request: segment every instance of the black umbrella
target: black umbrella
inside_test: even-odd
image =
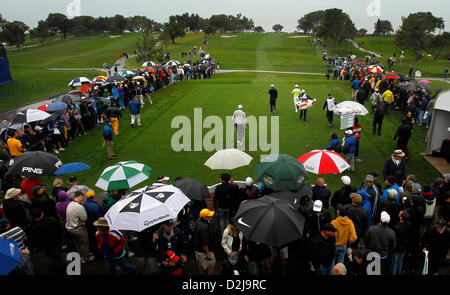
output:
[[[120,109],[116,107],[111,106],[107,108],[107,111],[112,113],[116,112],[120,112]]]
[[[58,112],[53,112],[55,113],[51,113],[50,117],[49,117],[44,120],[38,121],[38,125],[42,125],[43,126],[47,124],[52,121],[55,121],[60,115],[60,113]]]
[[[108,77],[106,81],[105,81],[106,83],[117,82],[121,82],[125,80],[125,78],[119,75],[115,75],[117,76],[112,76]]]
[[[30,178],[37,178],[41,176],[53,176],[54,172],[63,164],[56,155],[50,153],[39,151],[32,151],[28,152],[25,152],[21,155],[11,160],[11,165],[8,170],[7,174],[14,175],[19,175]]]
[[[298,207],[300,200],[300,195],[291,191],[281,191],[277,192],[274,192],[269,195],[271,197],[280,199],[288,201],[288,202],[294,206],[294,208],[298,208]]]
[[[432,92],[431,87],[427,84],[423,82],[419,82],[421,81],[417,82],[417,83],[420,87],[426,91],[428,91],[430,93]]]
[[[57,93],[52,95],[51,95],[47,98],[50,100],[52,100],[58,97],[59,96],[66,94],[64,93]]]
[[[189,199],[193,200],[202,201],[207,199],[211,196],[210,195],[209,191],[206,185],[199,181],[194,179],[188,178],[184,178],[174,182],[173,185],[174,186],[180,189]]]
[[[236,224],[248,240],[262,243],[276,247],[280,247],[298,239],[302,239],[305,221],[305,217],[291,204],[287,201],[269,196],[266,196],[261,198],[243,201],[240,206],[234,220]]]
[[[64,102],[68,103],[81,101],[81,97],[77,95],[66,93],[68,94],[63,94],[59,96],[56,97],[56,101],[59,102]]]

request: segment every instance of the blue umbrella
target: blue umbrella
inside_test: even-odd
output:
[[[15,267],[21,263],[20,255],[18,246],[17,242],[5,239],[0,239],[0,275],[6,275],[10,273]]]
[[[68,107],[67,103],[61,102],[55,102],[47,106],[46,110],[49,112],[53,112],[60,111],[67,109]]]
[[[91,168],[90,166],[82,162],[74,162],[76,163],[71,163],[65,164],[58,168],[54,173],[55,175],[60,174],[65,174],[78,172],[86,170]]]

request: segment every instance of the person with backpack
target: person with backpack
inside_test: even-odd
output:
[[[326,116],[328,120],[328,126],[331,127],[333,126],[333,121],[334,111],[336,107],[336,100],[332,95],[331,93],[328,93],[328,97],[325,101],[324,103],[323,110],[326,110]]]
[[[112,160],[116,156],[113,151],[113,141],[114,135],[112,127],[112,121],[110,120],[108,120],[106,125],[104,127],[103,133],[104,143],[105,141],[107,145],[108,159],[108,160]]]

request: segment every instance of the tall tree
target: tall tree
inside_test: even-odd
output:
[[[159,62],[163,61],[163,48],[158,46],[157,45],[157,40],[152,37],[148,32],[144,32],[146,33],[143,33],[140,39],[138,40],[136,45],[138,54],[137,57],[137,61],[142,62],[148,61],[150,60],[154,61]]]
[[[382,20],[378,19],[376,23],[374,25],[374,35],[385,35],[390,33],[394,31],[391,22],[388,20]]]
[[[16,46],[22,46],[25,41],[25,33],[29,28],[27,25],[22,22],[18,21],[14,21],[12,22],[7,22],[2,25],[1,39],[5,40],[8,43],[12,44]]]
[[[285,27],[280,24],[276,24],[271,28],[276,32],[281,32],[283,29]]]
[[[67,36],[67,35],[70,30],[72,23],[70,19],[68,19],[66,15],[59,13],[50,13],[47,18],[46,21],[48,24],[51,30],[55,33],[59,33],[63,34],[63,37],[65,41]]]
[[[341,9],[334,8],[332,9],[328,9],[324,11],[324,15],[322,17],[321,23],[317,30],[317,36],[326,40],[330,39],[334,41],[334,47],[340,46],[345,39],[349,39],[353,38],[356,33],[356,28],[354,24],[350,18],[348,14],[344,13]]]
[[[169,18],[169,22],[165,24],[165,28],[164,31],[168,33],[173,44],[175,43],[175,38],[185,36],[185,32],[184,29],[183,24],[178,22],[176,16],[170,16]]]
[[[254,31],[258,33],[262,33],[265,32],[264,28],[262,26],[258,26],[254,28]]]
[[[324,10],[319,10],[307,14],[305,15],[300,19],[298,21],[297,30],[302,31],[307,34],[314,33],[315,33],[318,27],[320,26],[322,18],[324,14]]]
[[[127,19],[123,16],[119,14],[117,14],[112,18],[111,23],[111,31],[114,32],[120,33],[120,34],[124,32],[127,26]]]

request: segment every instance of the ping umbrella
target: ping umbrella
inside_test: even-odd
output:
[[[96,186],[106,191],[115,190],[128,189],[144,181],[149,178],[152,168],[144,164],[133,161],[124,161],[108,167],[104,169],[100,177],[94,186]]]
[[[257,199],[247,200],[242,202],[235,217],[235,223],[246,238],[251,241],[263,243],[275,247],[280,247],[303,237],[303,233],[305,222],[304,216],[293,206],[287,201],[282,199],[271,197],[270,195]]]
[[[155,63],[151,61],[146,61],[148,62],[144,62],[142,65],[142,67],[146,67],[155,66],[156,64]]]
[[[53,176],[54,172],[63,164],[56,155],[50,153],[39,151],[28,151],[10,161],[10,166],[7,173],[11,175],[20,175],[29,178],[38,178],[41,176]]]
[[[209,198],[210,194],[207,186],[203,183],[197,180],[189,178],[184,178],[174,182],[173,185],[174,186],[180,189],[189,199],[194,200],[202,201]]]
[[[344,101],[338,104],[337,104],[334,112],[340,114],[353,113],[356,115],[366,115],[369,113],[365,106],[357,102],[353,101]]]
[[[64,110],[68,108],[68,104],[64,102],[54,102],[46,107],[47,112],[55,112]]]
[[[254,168],[257,180],[264,183],[268,187],[275,191],[292,190],[298,190],[308,178],[303,164],[296,159],[286,154],[271,154],[255,165]]]
[[[86,170],[91,168],[90,166],[82,162],[74,162],[76,163],[71,163],[65,164],[58,168],[54,173],[56,175],[61,174],[65,174],[78,172]]]
[[[204,165],[212,169],[216,170],[218,169],[231,170],[239,167],[246,166],[250,163],[253,158],[244,152],[237,149],[224,149],[218,151],[207,160]]]
[[[49,117],[50,117],[50,114],[44,111],[37,109],[28,109],[24,112],[18,112],[11,121],[11,124],[18,123],[23,123],[28,122],[26,123],[34,122],[42,120],[44,120]]]
[[[77,77],[79,78],[75,78],[67,85],[70,86],[82,86],[82,85],[91,83],[93,82],[89,79],[85,77]]]
[[[190,200],[181,190],[171,185],[165,185],[163,186],[148,186],[130,193],[116,203],[106,212],[105,216],[111,229],[141,231],[154,225],[170,219],[175,219],[181,210]]]
[[[15,267],[21,263],[20,255],[19,253],[20,249],[18,247],[18,243],[14,241],[6,239],[0,238],[0,275],[8,275]]]
[[[333,151],[325,150],[314,150],[310,152],[301,156],[297,159],[304,165],[306,171],[321,175],[322,174],[338,174],[349,168],[350,166],[341,155]]]

